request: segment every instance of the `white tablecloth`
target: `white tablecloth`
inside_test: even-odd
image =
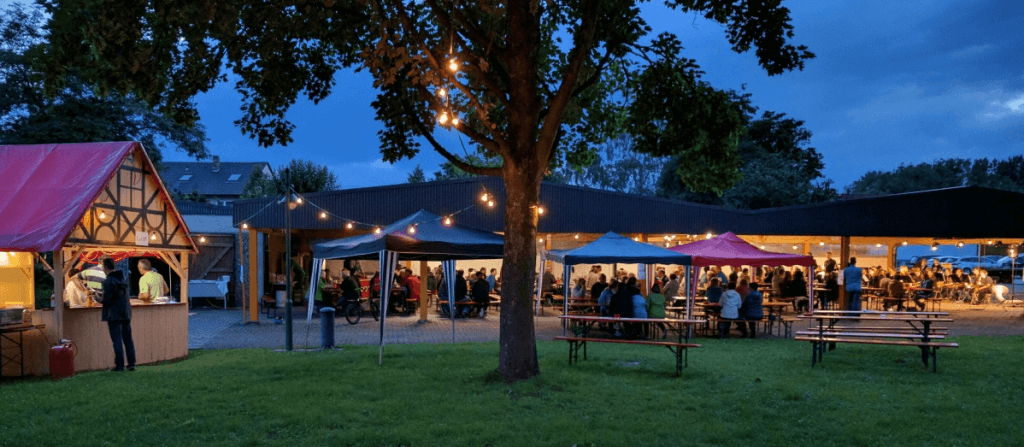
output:
[[[214,298],[224,300],[224,308],[227,309],[227,304],[226,295],[228,291],[228,281],[208,280],[189,280],[189,301],[195,298]]]

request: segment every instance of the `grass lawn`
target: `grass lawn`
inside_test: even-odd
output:
[[[681,377],[674,377],[674,358],[666,349],[646,346],[593,345],[588,360],[569,367],[566,343],[542,342],[537,345],[543,374],[530,381],[508,385],[496,377],[497,343],[445,345],[391,345],[386,348],[384,366],[378,366],[375,346],[345,347],[342,351],[285,353],[263,350],[193,351],[189,360],[122,373],[88,372],[63,381],[35,380],[0,384],[4,416],[0,426],[0,446],[281,445],[541,446],[726,445],[756,446],[901,445],[1024,445],[1024,393],[1019,389],[1024,368],[1023,337],[959,337],[960,348],[940,350],[938,375],[925,369],[915,348],[843,345],[825,356],[824,366],[810,368],[810,344],[788,340],[699,340],[705,347],[691,351],[690,364]]]

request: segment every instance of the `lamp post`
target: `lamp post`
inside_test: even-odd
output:
[[[292,316],[292,272],[291,249],[291,209],[292,203],[290,173],[290,169],[286,168],[285,173],[286,193],[285,197],[286,231],[285,237],[286,253],[286,294],[285,307],[286,351],[293,351]]]

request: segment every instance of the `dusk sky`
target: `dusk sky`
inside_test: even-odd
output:
[[[659,3],[644,5],[645,19],[658,31],[676,31],[686,47],[686,56],[696,59],[707,73],[706,78],[717,88],[748,89],[760,110],[772,110],[806,122],[806,127],[813,132],[812,145],[825,155],[825,174],[841,189],[869,170],[889,170],[903,163],[916,163],[951,157],[978,158],[1003,158],[1024,152],[1024,1],[893,1],[826,2],[801,0],[783,2],[791,9],[797,44],[806,44],[818,57],[807,62],[805,70],[770,77],[757,65],[754,55],[731,52],[721,26],[694,16],[671,11]],[[414,158],[392,165],[381,161],[376,133],[381,128],[369,103],[376,97],[369,74],[342,72],[332,97],[316,106],[300,100],[288,115],[295,124],[294,142],[286,147],[262,148],[239,132],[231,122],[240,117],[240,97],[228,83],[196,99],[207,132],[211,152],[226,161],[269,161],[275,168],[293,158],[304,158],[328,165],[338,176],[343,188],[400,183],[418,163],[430,175],[444,159],[428,148]],[[456,135],[444,133],[439,140],[461,153]],[[188,160],[182,153],[166,153],[168,161]]]

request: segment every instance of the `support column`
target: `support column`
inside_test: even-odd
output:
[[[895,261],[896,251],[900,244],[888,244],[887,246],[886,259],[886,263],[885,268],[890,269],[895,268],[896,263]]]
[[[419,315],[419,322],[427,322],[428,314],[429,295],[428,284],[429,268],[426,261],[420,261],[420,292]]]
[[[248,241],[248,253],[249,257],[247,278],[249,282],[248,286],[249,294],[249,322],[259,322],[259,301],[261,298],[259,295],[258,273],[257,269],[259,264],[258,257],[258,232],[250,228],[248,231],[249,236]]]
[[[53,300],[51,302],[55,309],[56,327],[54,332],[56,337],[54,341],[59,343],[63,338],[62,334],[63,328],[63,315],[64,311],[63,296],[65,284],[64,263],[64,257],[63,248],[52,251],[52,274],[54,282]]]
[[[850,242],[851,240],[849,236],[842,236],[840,246],[840,256],[839,263],[840,275],[842,275],[842,270],[846,268],[849,264],[849,259],[851,255]],[[839,305],[841,309],[848,309],[849,298],[846,292],[845,284],[841,286],[839,292]]]
[[[181,272],[180,273],[180,302],[188,302],[189,296],[188,292],[189,282],[189,252],[181,252],[180,257]]]

